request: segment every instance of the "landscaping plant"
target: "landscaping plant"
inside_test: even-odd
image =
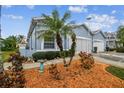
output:
[[[51,35],[55,36],[57,45],[58,46],[60,50],[60,54],[63,59],[64,66],[66,67],[71,64],[71,62],[75,53],[76,41],[75,43],[76,39],[76,36],[74,32],[72,30],[73,27],[70,25],[72,23],[66,21],[70,18],[70,15],[71,17],[70,12],[66,12],[61,19],[59,13],[57,10],[54,10],[51,15],[51,16],[44,14],[42,15],[44,19],[42,22],[43,25],[44,23],[45,28],[47,25],[48,29],[48,30],[44,32],[44,34],[42,33],[39,37],[42,35],[42,36],[46,36],[50,35],[51,37]],[[65,54],[64,50],[62,37],[64,36],[64,40],[66,40],[68,34],[69,36],[70,34],[72,41],[72,43],[70,51],[70,61],[68,65],[67,62],[65,58]],[[65,49],[66,51],[66,48]]]
[[[60,53],[59,51],[43,51],[45,52],[41,51],[43,52],[36,52],[32,54],[33,59],[36,63],[38,60],[44,59],[43,60],[47,59],[48,60],[56,59],[57,58],[61,58]],[[62,51],[65,53],[65,57],[69,57],[70,53],[70,51]]]
[[[81,64],[81,68],[83,69],[90,70],[94,65],[94,60],[93,56],[89,53],[83,52],[81,51],[79,54],[79,55],[81,59],[80,58]]]
[[[8,67],[8,69],[6,72],[5,70],[1,73],[0,78],[1,82],[0,80],[0,87],[5,88],[21,88],[25,87],[25,79],[23,74],[22,59],[19,53],[15,53],[17,54],[11,56],[11,58],[12,66]]]
[[[71,65],[72,60],[75,54],[76,42],[76,35],[74,34],[72,34],[71,39],[72,39],[72,43],[70,51],[70,58],[69,65]]]
[[[60,74],[60,73],[57,68],[57,64],[51,64],[49,67],[49,72],[52,78],[57,79],[55,80],[60,80],[61,79]]]

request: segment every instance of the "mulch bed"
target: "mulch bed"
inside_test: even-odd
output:
[[[124,88],[124,80],[122,80],[114,76],[106,71],[105,72],[105,68],[109,65],[99,63],[95,63],[95,66],[89,71],[83,70],[80,68],[80,64],[79,60],[74,60],[76,61],[72,62],[71,66],[66,69],[63,66],[63,64],[57,64],[57,68],[60,72],[61,79],[59,80],[55,80],[57,79],[52,78],[48,71],[48,67],[46,65],[44,73],[40,73],[38,68],[33,69],[25,70],[25,77],[27,82],[26,83],[26,87],[31,88]]]

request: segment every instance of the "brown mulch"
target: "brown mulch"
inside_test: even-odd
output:
[[[61,79],[59,80],[57,80],[51,77],[48,71],[48,67],[46,65],[44,73],[40,73],[38,68],[26,70],[25,71],[26,83],[26,87],[31,88],[124,88],[124,80],[122,80],[116,77],[105,71],[105,68],[109,65],[99,63],[95,63],[95,65],[90,71],[82,70],[80,67],[80,62],[77,60],[75,60],[71,65],[69,68],[65,69],[63,66],[63,64],[58,64],[57,67],[60,72]]]

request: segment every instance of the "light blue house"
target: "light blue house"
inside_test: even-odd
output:
[[[56,41],[54,36],[50,36],[49,39],[44,37],[45,36],[40,36],[42,37],[38,38],[40,34],[41,35],[45,31],[47,31],[47,27],[43,27],[42,24],[43,26],[42,22],[43,18],[41,17],[34,17],[31,22],[31,23],[28,34],[27,39],[27,43],[28,49],[22,50],[20,50],[21,54],[25,56],[31,56],[32,54],[33,53],[39,51],[57,51],[60,49],[57,46]],[[81,24],[83,25],[74,25],[74,26],[73,30],[76,35],[77,41],[76,40],[77,44],[76,51],[77,53],[81,51],[88,52],[92,52],[95,46],[96,48],[97,46],[97,52],[103,52],[105,49],[105,37],[103,33],[101,32],[103,31],[97,31],[93,32],[89,29],[88,28],[85,24]],[[63,36],[63,44],[64,49],[68,50],[71,46],[71,39],[70,35],[67,35],[66,41]]]

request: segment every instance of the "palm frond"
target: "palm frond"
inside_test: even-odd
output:
[[[70,12],[68,12],[70,11],[66,12],[61,20],[63,21],[61,22],[66,22],[71,16]]]
[[[55,10],[52,12],[52,16],[54,20],[60,19],[59,18],[59,14],[57,10]]]
[[[51,30],[46,30],[48,31],[44,31],[39,34],[37,38],[47,37],[52,36],[56,35],[55,34],[55,31]]]

